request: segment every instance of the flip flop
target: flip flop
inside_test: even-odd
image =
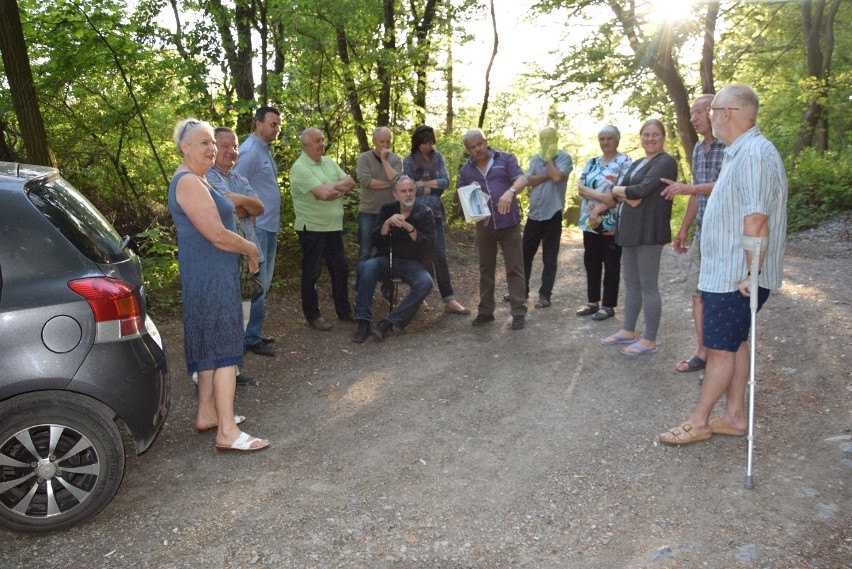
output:
[[[701,370],[705,368],[706,364],[705,360],[702,359],[695,354],[690,360],[683,360],[677,364],[676,371],[683,373],[693,372]],[[686,369],[680,369],[681,365],[686,365]]]
[[[671,445],[684,445],[709,439],[713,436],[711,432],[701,433],[696,432],[690,423],[686,422],[664,433],[658,437],[661,442]],[[674,440],[666,440],[661,437],[667,434],[671,435]]]
[[[636,338],[626,338],[617,334],[614,334],[606,338],[602,338],[599,342],[603,345],[608,346],[624,344],[631,344],[636,342]]]
[[[216,444],[216,449],[221,452],[234,451],[245,451],[249,452],[262,450],[269,445],[269,441],[264,441],[261,439],[251,436],[244,432],[241,432],[237,439],[229,446],[221,445]],[[264,443],[260,446],[252,447],[252,445],[258,442]]]
[[[629,346],[621,350],[622,354],[628,357],[634,357],[643,355],[647,355],[656,353],[660,350],[657,348],[647,348],[642,346],[637,343],[634,343]]]
[[[202,433],[203,432],[207,432],[218,428],[218,424],[217,424],[203,428],[197,428],[198,432]],[[235,415],[234,418],[235,424],[239,425],[244,422],[246,418],[240,415]]]
[[[716,434],[734,436],[744,436],[748,430],[744,428],[740,429],[732,427],[725,422],[721,417],[717,417],[710,420],[709,424],[711,433]]]

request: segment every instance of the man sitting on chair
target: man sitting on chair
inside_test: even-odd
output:
[[[398,180],[393,191],[394,201],[382,205],[372,235],[372,246],[377,249],[376,255],[362,264],[358,269],[358,288],[354,317],[358,327],[352,339],[357,343],[364,342],[370,329],[372,300],[378,280],[389,282],[396,278],[410,286],[410,292],[387,317],[379,322],[371,332],[380,342],[395,327],[403,330],[414,316],[434,285],[428,268],[432,266],[436,230],[436,226],[432,211],[416,198],[415,184],[411,178],[402,175]]]

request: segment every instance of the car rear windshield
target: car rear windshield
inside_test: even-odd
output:
[[[77,190],[66,181],[59,177],[44,183],[38,183],[28,187],[28,198],[55,227],[82,253],[92,261],[103,264],[121,260],[127,255],[122,253],[125,244],[110,222]]]

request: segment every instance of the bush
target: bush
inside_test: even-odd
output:
[[[142,262],[144,282],[148,295],[149,305],[155,310],[159,308],[169,312],[179,307],[181,301],[180,292],[180,283],[177,256],[177,246],[169,230],[163,226],[155,228],[136,234],[135,239],[136,248]]]
[[[827,151],[821,156],[812,148],[806,149],[796,158],[788,169],[789,198],[788,203],[788,231],[793,233],[807,229],[852,208],[852,147],[847,147],[840,151]]]

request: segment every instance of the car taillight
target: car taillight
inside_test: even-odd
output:
[[[97,327],[96,343],[127,339],[140,336],[146,329],[140,301],[133,285],[121,280],[100,277],[75,280],[68,283],[69,289],[86,299],[93,312]]]

